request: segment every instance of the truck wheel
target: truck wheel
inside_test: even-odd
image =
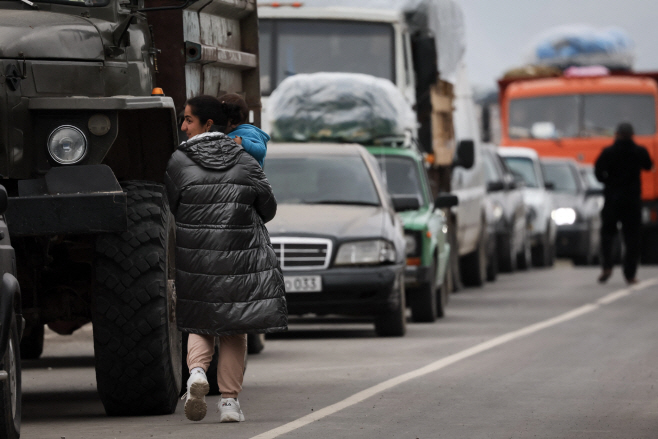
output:
[[[264,349],[265,345],[265,334],[247,334],[247,354],[259,354]]]
[[[551,254],[552,250],[549,241],[548,234],[542,238],[541,242],[532,248],[532,262],[533,266],[540,267],[546,267],[551,265]]]
[[[21,359],[31,360],[35,360],[39,358],[43,352],[45,327],[41,324],[29,327],[26,327],[24,334],[20,342],[20,347]]]
[[[463,257],[460,262],[463,285],[480,287],[484,285],[486,278],[487,266],[486,243],[486,235],[485,226],[483,225],[481,235],[475,251]]]
[[[22,410],[21,402],[22,398],[21,383],[20,342],[18,333],[18,329],[15,312],[13,313],[6,352],[5,352],[0,368],[7,373],[7,378],[0,382],[0,437],[10,439],[18,439],[20,436],[21,414]]]
[[[412,316],[415,322],[423,322],[427,323],[436,322],[437,316],[436,266],[437,266],[436,262],[434,259],[429,268],[430,280],[419,288],[414,290],[410,296]]]
[[[490,282],[495,282],[497,278],[499,272],[498,257],[498,250],[497,243],[495,239],[493,239],[493,248],[491,252],[487,254],[487,263],[486,280]]]
[[[404,282],[404,279],[397,279],[394,288],[398,290],[398,295],[399,299],[397,304],[394,309],[388,309],[384,312],[375,318],[375,330],[378,336],[388,336],[395,337],[404,336],[406,332],[406,308]]]
[[[92,318],[94,329],[94,346],[96,361],[96,374],[99,395],[108,415],[148,415],[171,414],[175,410],[181,385],[181,333],[177,330],[175,314],[176,297],[174,284],[175,272],[175,222],[169,208],[165,192],[161,185],[145,182],[127,182],[122,185],[128,197],[128,231],[98,236],[96,247],[96,287],[94,292]]]

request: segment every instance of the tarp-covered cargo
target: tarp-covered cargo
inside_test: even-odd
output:
[[[343,73],[316,73],[314,74],[299,74],[285,79],[271,95],[269,105],[273,139],[277,141],[332,141],[368,143],[380,138],[403,136],[415,127],[415,115],[400,91],[388,80],[361,74]]]

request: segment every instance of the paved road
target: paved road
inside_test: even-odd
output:
[[[376,338],[370,323],[312,324],[305,322],[292,325],[290,332],[269,340],[261,355],[250,357],[244,390],[240,398],[248,422],[237,424],[218,424],[218,415],[212,407],[202,423],[187,422],[180,403],[175,415],[144,418],[106,418],[95,390],[91,328],[85,328],[69,338],[49,334],[42,360],[24,363],[24,409],[23,438],[277,438],[559,438],[658,438],[658,268],[641,267],[640,276],[646,281],[633,291],[625,288],[618,270],[608,286],[596,285],[596,268],[576,269],[565,263],[556,268],[504,276],[484,289],[469,289],[452,296],[447,318],[434,324],[410,324],[406,338]],[[209,404],[216,404],[218,397],[209,397]]]

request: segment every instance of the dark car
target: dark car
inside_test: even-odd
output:
[[[554,187],[554,209],[552,213],[552,217],[557,226],[556,250],[557,256],[571,258],[576,265],[587,265],[592,263],[598,255],[600,246],[600,230],[601,226],[600,213],[600,202],[596,199],[600,194],[600,189],[589,189],[583,179],[577,162],[571,159],[542,159],[542,166],[546,181],[552,183]]]
[[[497,268],[502,272],[512,272],[518,268],[527,269],[531,262],[530,241],[527,225],[527,214],[522,189],[524,185],[522,179],[516,177],[498,154],[495,147],[490,146],[483,149],[487,184],[487,199],[489,206],[489,213],[495,245]]]
[[[376,333],[383,336],[402,336],[406,331],[404,275],[406,244],[402,224],[389,195],[384,188],[376,159],[360,146],[352,144],[304,144],[273,144],[269,146],[265,169],[279,204],[276,218],[267,225],[273,246],[278,255],[285,280],[289,314],[299,315],[308,313],[374,317]]]

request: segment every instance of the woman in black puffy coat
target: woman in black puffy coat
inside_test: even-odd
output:
[[[219,337],[218,383],[222,397],[219,404],[221,422],[237,422],[245,420],[237,398],[242,386],[247,333],[263,333],[287,330],[287,315],[283,277],[264,224],[275,216],[277,205],[271,187],[257,161],[231,139],[213,128],[227,126],[231,109],[210,95],[189,99],[185,109],[185,119],[181,128],[188,136],[188,141],[182,143],[168,163],[165,180],[169,202],[176,219],[176,262],[177,322],[180,330],[189,334],[187,363],[190,370],[185,407],[186,416],[191,420],[202,420],[206,412],[205,396],[210,389],[205,374],[214,353],[215,337]]]

